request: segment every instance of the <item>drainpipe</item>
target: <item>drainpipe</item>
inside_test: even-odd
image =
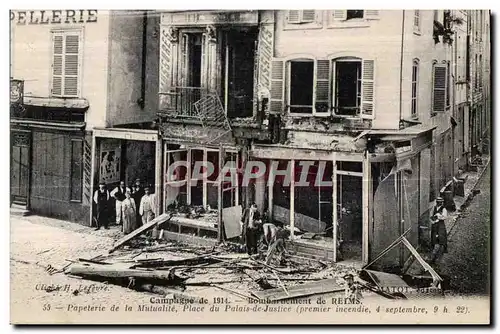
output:
[[[143,12],[142,29],[142,45],[141,78],[141,93],[140,97],[137,101],[138,104],[143,110],[145,106],[146,82],[146,68],[147,46],[147,12],[145,11]]]
[[[400,61],[400,78],[399,105],[399,118],[400,126],[401,128],[402,114],[402,102],[403,98],[402,95],[403,75],[403,69],[404,49],[404,44],[405,24],[405,10],[402,10],[402,23],[401,40]]]

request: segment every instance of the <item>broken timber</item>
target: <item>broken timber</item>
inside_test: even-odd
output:
[[[155,226],[165,222],[168,222],[173,216],[173,214],[169,214],[165,213],[161,215],[153,219],[153,220],[137,229],[120,239],[116,241],[112,248],[107,252],[111,253],[114,252],[117,248],[121,246],[127,242],[147,231]]]
[[[320,294],[335,292],[344,291],[344,288],[338,285],[336,279],[325,279],[319,281],[293,286],[288,288],[286,293],[282,288],[271,289],[262,291],[256,291],[252,292],[252,296],[253,295],[261,300],[276,301],[288,299],[293,298],[305,297],[313,295]]]
[[[163,272],[158,270],[143,270],[131,269],[123,266],[103,265],[73,264],[66,273],[71,275],[104,279],[114,278],[117,279],[128,279],[130,278],[147,280],[163,284],[184,281],[189,277],[180,276],[172,270]]]

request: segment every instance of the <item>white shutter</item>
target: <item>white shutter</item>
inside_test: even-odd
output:
[[[81,67],[81,48],[82,42],[81,31],[62,31],[53,33],[53,54],[51,86],[51,96],[68,97],[78,97],[80,94],[79,83],[80,85]]]
[[[315,114],[327,114],[330,110],[329,100],[330,86],[330,65],[331,61],[326,59],[321,59],[316,61],[316,74],[315,97]]]
[[[332,15],[333,20],[336,21],[342,21],[347,19],[347,10],[333,10]]]
[[[374,116],[374,84],[375,72],[374,60],[364,59],[362,63],[362,80],[361,111],[361,118],[368,118],[372,119]]]
[[[379,19],[379,10],[374,10],[370,9],[368,10],[364,10],[364,18],[370,20]]]
[[[281,113],[285,110],[284,101],[284,61],[279,59],[275,59],[272,61],[271,78],[270,101],[270,112],[275,113]]]
[[[64,55],[63,46],[64,41],[63,39],[63,35],[57,34],[53,34],[53,53],[52,76],[52,84],[51,91],[53,96],[61,96],[62,94],[63,67],[63,59]]]
[[[288,12],[287,19],[288,23],[300,23],[301,21],[301,11],[299,10],[288,10]]]
[[[446,69],[446,65],[441,65],[435,64],[433,70],[433,112],[445,112],[446,96],[446,81],[447,83],[446,77],[447,73]]]
[[[79,35],[71,34],[67,34],[65,37],[65,44],[64,67],[64,96],[78,96],[79,59],[80,39]]]
[[[307,23],[316,21],[315,20],[315,10],[302,10],[302,17],[301,22]]]

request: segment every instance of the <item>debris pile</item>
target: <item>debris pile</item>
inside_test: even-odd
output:
[[[97,281],[120,285],[132,289],[164,295],[171,294],[185,297],[196,298],[189,294],[200,287],[213,287],[246,300],[276,301],[329,293],[339,293],[341,297],[351,297],[356,295],[359,289],[392,299],[405,297],[384,291],[378,282],[384,281],[401,286],[408,286],[399,276],[367,270],[359,271],[352,267],[299,256],[275,245],[268,250],[252,255],[241,253],[241,249],[233,244],[221,244],[213,247],[190,245],[171,241],[153,240],[145,233],[150,229],[170,219],[172,214],[164,214],[130,234],[118,240],[108,252],[89,259],[80,258],[72,263],[65,271],[66,275]],[[402,237],[393,244],[406,240]]]

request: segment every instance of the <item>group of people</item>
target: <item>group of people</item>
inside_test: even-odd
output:
[[[128,234],[142,225],[148,223],[156,217],[156,207],[154,194],[151,194],[150,187],[142,187],[140,179],[136,179],[134,184],[127,188],[124,181],[120,181],[120,184],[110,192],[106,189],[106,185],[103,181],[99,185],[99,189],[95,191],[93,198],[96,206],[96,230],[99,230],[102,226],[107,230],[111,214],[112,202],[114,199],[114,203],[116,218],[116,225],[122,225],[122,230],[124,234]]]

